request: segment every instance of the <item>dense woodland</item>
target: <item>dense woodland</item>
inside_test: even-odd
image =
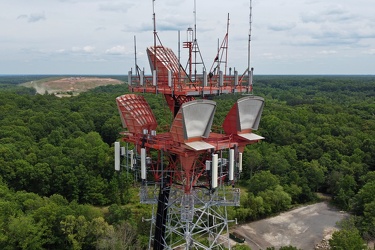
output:
[[[149,222],[142,222],[142,217],[149,218],[150,207],[140,204],[136,186],[131,175],[125,172],[116,173],[113,166],[113,143],[120,138],[121,124],[115,101],[116,97],[127,92],[126,85],[100,87],[74,97],[66,98],[36,94],[34,90],[18,86],[22,82],[39,79],[46,76],[7,76],[0,79],[0,249],[125,249],[131,245],[133,250],[147,247]],[[331,244],[347,250],[349,245],[340,246],[345,238],[345,244],[360,245],[375,237],[375,77],[371,76],[255,76],[254,94],[265,97],[266,103],[258,133],[266,138],[263,142],[247,147],[244,154],[244,171],[239,184],[242,190],[241,206],[229,209],[229,215],[242,223],[270,216],[298,205],[317,201],[319,192],[332,196],[332,203],[341,209],[350,212],[353,216],[342,224],[343,229],[334,235]],[[171,116],[161,95],[146,95],[161,128],[170,124]],[[217,102],[214,126],[220,126],[229,109],[240,96],[232,95],[222,95],[213,99]]]

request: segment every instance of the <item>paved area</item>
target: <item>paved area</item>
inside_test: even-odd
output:
[[[330,206],[325,202],[321,202],[292,210],[281,214],[275,217],[270,218],[238,226],[234,231],[244,236],[248,245],[254,250],[265,249],[273,246],[277,249],[282,246],[286,246],[291,245],[306,250],[314,249],[314,246],[323,239],[329,237],[337,228],[335,223],[346,217],[348,215]]]

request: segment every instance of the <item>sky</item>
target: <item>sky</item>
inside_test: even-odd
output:
[[[250,0],[234,0],[230,1],[216,0],[1,0],[0,5],[0,74],[92,74],[125,75],[135,67],[135,43],[138,66],[145,69],[146,73],[150,72],[146,48],[153,45],[153,11],[155,15],[157,35],[164,46],[169,47],[177,54],[180,50],[181,64],[185,66],[187,59],[187,50],[179,47],[187,38],[187,28],[196,26],[196,39],[206,68],[210,68],[217,53],[218,46],[226,35],[228,14],[229,12],[228,53],[228,67],[234,68],[241,73],[246,70],[248,63],[248,52],[250,5]],[[250,61],[256,75],[301,75],[342,74],[347,75],[358,74],[375,75],[375,0],[252,0],[251,51]]]

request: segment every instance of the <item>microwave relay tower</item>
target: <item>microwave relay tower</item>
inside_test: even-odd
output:
[[[131,94],[126,94],[116,98],[118,108],[123,126],[127,130],[122,133],[122,141],[134,145],[132,150],[121,149],[119,141],[115,143],[115,169],[120,170],[120,155],[126,156],[126,164],[140,181],[140,202],[152,205],[152,211],[149,249],[218,249],[231,248],[229,238],[229,222],[227,215],[227,206],[240,206],[240,190],[234,186],[242,171],[242,159],[245,146],[255,143],[264,138],[252,132],[258,128],[264,104],[263,98],[252,95],[252,69],[246,69],[247,76],[239,76],[237,71],[228,75],[220,69],[220,63],[227,63],[226,56],[228,31],[214,61],[214,68],[220,70],[211,70],[208,74],[204,69],[200,75],[192,70],[184,71],[177,57],[172,50],[159,44],[147,48],[147,53],[153,75],[147,76],[136,65],[136,73],[128,72],[128,84]],[[141,93],[149,93],[162,94],[174,118],[168,131],[160,132],[154,115],[145,98]],[[212,126],[217,102],[206,99],[220,94],[247,94],[237,100],[226,116],[220,133],[213,131]],[[184,43],[184,47],[189,49],[189,70],[195,67],[193,59],[199,51],[195,34],[191,39]],[[155,13],[154,16],[154,41],[158,39],[155,27]]]

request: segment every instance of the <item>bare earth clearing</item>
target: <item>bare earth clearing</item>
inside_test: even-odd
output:
[[[291,211],[285,212],[275,217],[270,218],[254,222],[236,227],[234,231],[242,235],[246,239],[246,243],[254,250],[265,249],[273,246],[277,249],[282,246],[286,246],[291,245],[304,250],[314,249],[315,245],[319,243],[324,239],[329,239],[334,231],[337,230],[336,222],[340,221],[348,215],[332,207],[325,202],[321,202],[295,209]]]
[[[90,89],[95,88],[99,86],[119,84],[123,84],[123,82],[119,80],[108,78],[86,77],[70,77],[66,78],[48,78],[36,81],[28,82],[22,85],[29,87],[34,87],[39,94],[46,94],[46,90],[48,94],[54,94],[61,97],[64,96],[68,96],[77,95]]]

